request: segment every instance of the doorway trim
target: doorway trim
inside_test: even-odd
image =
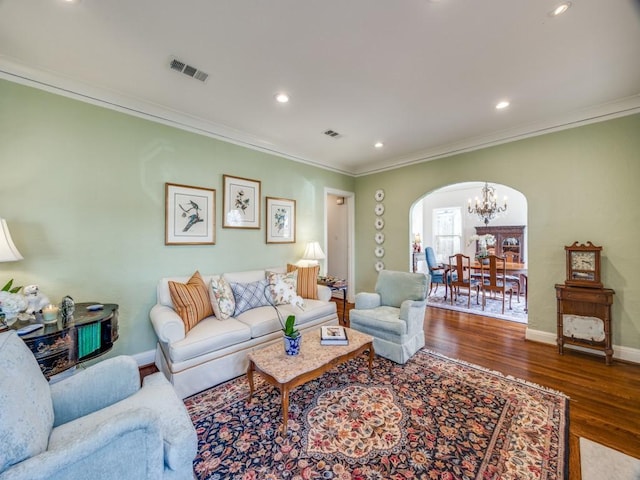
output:
[[[323,240],[325,252],[329,255],[327,250],[328,240],[328,221],[327,200],[329,195],[334,195],[344,197],[347,210],[347,279],[348,284],[347,295],[347,301],[353,304],[355,297],[355,257],[354,253],[355,243],[355,193],[328,187],[324,187],[324,202],[323,206],[324,216],[324,238]],[[326,263],[328,266],[328,257]]]

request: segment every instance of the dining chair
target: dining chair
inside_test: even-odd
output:
[[[507,292],[509,295],[509,309],[512,309],[512,298],[515,286],[508,279],[506,273],[506,263],[505,258],[494,255],[489,255],[481,265],[480,288],[483,296],[482,309],[484,312],[486,304],[486,295],[488,291],[491,299],[491,294],[495,294],[500,293],[502,302],[502,314],[504,314],[505,303],[505,299]],[[517,291],[519,293],[519,287]]]
[[[466,288],[468,291],[468,303],[467,308],[470,308],[471,289],[476,289],[476,297],[478,304],[479,288],[479,282],[471,276],[471,264],[470,257],[460,253],[449,257],[449,269],[451,276],[449,283],[451,290],[450,302],[453,306],[454,297],[458,297],[461,288]]]
[[[520,273],[519,275],[520,285],[521,289],[524,291],[525,305],[524,311],[528,313],[528,275],[524,273]]]
[[[425,247],[425,256],[426,262],[430,276],[430,286],[428,295],[430,295],[435,283],[435,289],[434,294],[437,293],[438,286],[442,283],[445,287],[445,294],[444,299],[446,302],[447,296],[448,285],[452,276],[446,266],[437,262],[435,253],[432,247]],[[445,281],[446,277],[449,281]]]
[[[504,256],[506,262],[511,263],[519,263],[520,261],[520,256],[518,253],[512,252],[503,252],[503,258]]]

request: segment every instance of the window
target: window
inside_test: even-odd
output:
[[[448,208],[437,208],[433,210],[433,230],[434,240],[433,245],[438,263],[448,263],[450,256],[461,252],[462,224],[462,211],[461,207],[452,207]]]

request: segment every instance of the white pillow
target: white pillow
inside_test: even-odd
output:
[[[226,319],[232,316],[235,310],[236,306],[234,295],[230,285],[222,276],[213,276],[210,285],[211,290],[210,299],[215,316],[220,320]]]
[[[270,286],[271,294],[274,305],[291,304],[293,303],[297,294],[297,280],[298,272],[282,273],[267,271],[266,274],[266,278]]]

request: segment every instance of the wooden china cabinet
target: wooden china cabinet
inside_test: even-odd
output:
[[[476,233],[480,235],[490,234],[494,235],[496,239],[494,249],[497,256],[503,256],[508,252],[516,254],[519,258],[519,263],[526,263],[525,236],[524,234],[525,230],[525,225],[520,225],[516,226],[479,226],[475,227]]]

